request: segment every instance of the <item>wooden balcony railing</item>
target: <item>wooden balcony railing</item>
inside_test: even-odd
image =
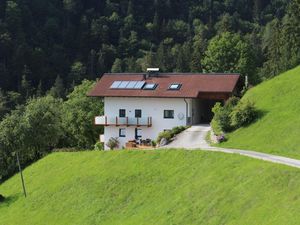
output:
[[[100,116],[96,116],[95,119],[94,123],[95,125],[112,126],[138,126],[136,127],[144,126],[151,127],[152,125],[152,117],[143,117],[139,118],[131,117],[116,117]]]

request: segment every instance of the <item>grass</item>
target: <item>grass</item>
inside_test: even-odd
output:
[[[224,147],[228,147],[254,150],[269,153],[292,157],[300,159],[300,77],[300,66],[299,66],[259,85],[248,91],[244,97],[244,99],[249,99],[255,102],[257,108],[261,111],[263,115],[259,120],[247,127],[239,129],[228,135],[229,140],[219,146]]]
[[[96,224],[129,225],[156,224],[203,224],[207,225],[234,224],[264,224],[281,225],[298,224],[300,220],[300,170],[236,155],[218,153],[195,151],[169,150],[171,151],[122,151],[98,152],[54,153],[28,167],[24,172],[28,193],[28,198],[23,198],[19,175],[14,176],[0,186],[0,192],[8,198],[5,203],[0,203],[0,225],[39,225],[53,224],[57,225]]]

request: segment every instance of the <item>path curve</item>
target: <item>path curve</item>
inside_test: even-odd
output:
[[[287,165],[293,167],[300,168],[300,160],[295,159],[281,156],[264,153],[259,152],[255,151],[236,149],[223,148],[210,146],[205,140],[207,134],[211,129],[209,125],[196,125],[189,128],[178,135],[175,138],[171,143],[161,148],[183,148],[189,150],[197,150],[210,151],[227,153],[243,155],[249,157],[258,159],[275,163]]]

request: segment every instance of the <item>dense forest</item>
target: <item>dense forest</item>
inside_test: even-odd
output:
[[[144,71],[147,66],[155,66],[166,72],[239,72],[250,77],[250,82],[255,83],[273,76],[279,72],[295,66],[300,63],[300,11],[299,0],[290,1],[284,0],[155,0],[105,0],[1,0],[0,5],[0,86],[5,91],[21,91],[22,77],[35,89],[41,89],[45,91],[51,88],[58,76],[62,79],[65,87],[69,88],[80,82],[84,78],[95,79],[105,72],[135,72]]]
[[[93,148],[100,132],[92,124],[93,117],[102,111],[102,102],[97,99],[87,98],[86,93],[94,84],[95,80],[105,72],[145,72],[147,67],[159,67],[162,72],[237,72],[249,78],[250,83],[254,85],[279,73],[300,64],[300,0],[138,0],[0,0],[0,182],[12,175],[17,169],[15,153],[20,152],[22,165],[31,163],[54,149],[64,147],[82,149]]]

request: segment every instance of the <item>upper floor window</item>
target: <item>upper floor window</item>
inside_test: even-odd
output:
[[[126,117],[126,110],[124,109],[119,109],[119,117]]]
[[[174,110],[164,110],[164,118],[169,119],[173,119],[174,117]]]
[[[174,83],[170,85],[168,89],[171,90],[179,90],[181,88],[182,84],[176,83]]]
[[[141,118],[142,116],[142,110],[140,109],[136,109],[135,112],[135,117],[137,118]]]

